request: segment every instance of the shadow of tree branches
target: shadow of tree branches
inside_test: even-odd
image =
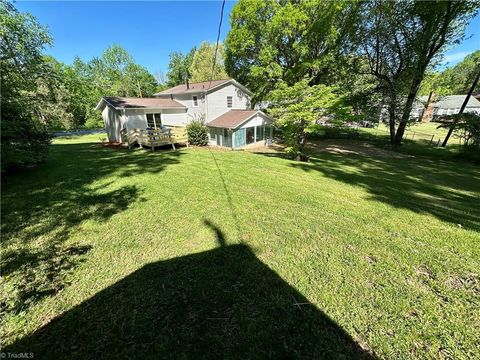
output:
[[[44,297],[53,295],[68,285],[67,278],[77,265],[84,261],[92,248],[91,244],[75,243],[70,242],[71,235],[77,232],[85,220],[104,222],[114,215],[125,210],[141,198],[142,190],[135,185],[119,186],[112,182],[99,184],[95,183],[114,173],[120,177],[144,173],[158,173],[170,165],[177,164],[182,152],[142,153],[101,148],[93,144],[53,144],[51,150],[49,162],[42,167],[4,179],[2,186],[2,255],[0,263],[3,277],[8,277],[8,281],[2,284],[3,290],[0,296],[0,308],[2,312],[19,312]]]
[[[480,169],[474,165],[468,163],[418,158],[395,159],[386,157],[377,157],[323,152],[315,154],[308,163],[300,162],[291,163],[291,166],[308,172],[317,171],[330,178],[352,185],[361,186],[369,192],[371,199],[383,202],[395,207],[408,209],[418,213],[430,214],[441,220],[480,232]]]

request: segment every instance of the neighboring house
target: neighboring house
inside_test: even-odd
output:
[[[458,114],[467,95],[457,95],[439,96],[432,93],[428,96],[422,96],[418,97],[418,100],[412,110],[410,117],[413,119],[418,119],[419,121],[428,122],[431,120],[435,120],[435,117],[446,115]],[[480,113],[480,102],[473,95],[469,100],[465,109],[464,112],[475,112]]]
[[[261,142],[265,143],[272,138],[271,118],[259,110],[250,110],[250,100],[253,93],[233,79],[228,79],[179,85],[155,94],[153,98],[132,98],[106,97],[102,98],[96,108],[101,111],[110,141],[121,141],[120,131],[124,128],[128,130],[136,129],[159,128],[165,126],[185,126],[194,119],[203,119],[209,129],[209,141],[210,145],[239,148],[252,143]]]

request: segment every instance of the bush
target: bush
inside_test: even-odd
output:
[[[105,126],[102,118],[101,117],[99,118],[88,118],[85,123],[84,126],[84,128],[89,129],[97,129],[104,128]]]
[[[189,144],[199,146],[204,146],[208,145],[208,129],[202,120],[193,120],[187,125],[186,130]]]
[[[28,117],[16,116],[18,117],[4,117],[2,113],[1,130],[1,152],[2,156],[1,167],[1,173],[8,171],[33,166],[45,161],[48,154],[48,145],[50,144],[51,138],[45,128]]]

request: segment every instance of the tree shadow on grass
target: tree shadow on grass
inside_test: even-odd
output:
[[[375,358],[370,353],[364,350],[339,326],[258,259],[250,248],[244,245],[231,245],[204,252],[149,264],[143,267],[60,316],[36,332],[7,347],[3,352],[32,352],[37,358],[52,359],[155,358],[194,359],[198,358],[219,359],[281,358],[342,359]]]
[[[362,186],[370,193],[371,199],[383,202],[395,207],[408,209],[418,213],[430,214],[441,220],[480,232],[480,169],[468,163],[436,160],[421,158],[395,159],[389,158],[339,154],[325,153],[315,154],[308,163],[297,162],[290,165],[308,172],[317,171],[330,178],[352,185]]]
[[[151,154],[99,148],[96,144],[52,144],[49,162],[36,169],[4,179],[2,186],[2,257],[0,263],[3,276],[8,276],[10,285],[15,291],[2,291],[0,298],[0,311],[5,312],[19,312],[44,297],[53,295],[68,285],[67,278],[77,265],[85,260],[87,254],[93,247],[89,244],[69,242],[72,234],[81,231],[82,223],[86,221],[104,222],[114,215],[125,210],[141,198],[142,189],[134,185],[118,186],[113,182],[99,184],[94,183],[113,174],[118,178],[146,173],[158,173],[170,165],[178,163],[182,152],[155,153]]]

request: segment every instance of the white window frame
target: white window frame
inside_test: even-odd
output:
[[[193,107],[199,107],[198,98],[199,97],[195,95],[191,97],[193,98],[192,99]]]
[[[162,114],[159,112],[155,113],[146,113],[145,115],[147,123],[147,127],[149,127],[148,120],[148,115],[152,115],[153,117],[154,129],[160,129],[162,125]],[[159,116],[160,122],[161,123],[157,125],[156,118],[157,113]]]
[[[232,96],[227,96],[226,101],[227,108],[233,108],[234,106],[234,97]],[[231,106],[228,106],[228,98],[231,98]]]

